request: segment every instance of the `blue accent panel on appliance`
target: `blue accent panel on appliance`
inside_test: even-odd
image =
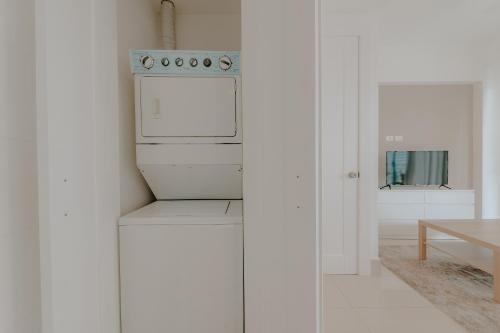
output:
[[[134,50],[130,51],[131,69],[133,74],[163,75],[167,74],[172,75],[221,75],[234,76],[240,74],[240,52],[236,51],[197,51],[175,50]],[[220,58],[224,56],[230,57],[232,64],[228,70],[221,69],[219,65]],[[144,67],[140,59],[148,55],[154,59],[154,65],[149,69]],[[193,67],[190,63],[190,59],[197,59],[197,65]],[[168,65],[164,66],[161,59],[168,58]],[[183,63],[180,67],[176,63],[176,59],[182,59]],[[204,61],[210,62],[210,66],[205,66]]]

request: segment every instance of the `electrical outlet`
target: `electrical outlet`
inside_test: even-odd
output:
[[[394,141],[394,136],[386,136],[386,138],[385,138],[387,142],[391,142]]]
[[[403,136],[395,136],[395,141],[398,142],[402,142],[404,140]]]

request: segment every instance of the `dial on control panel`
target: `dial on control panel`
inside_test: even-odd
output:
[[[182,58],[176,58],[175,60],[175,64],[179,67],[181,67],[182,66],[184,61],[183,60]]]
[[[191,66],[192,67],[196,67],[198,64],[198,60],[195,58],[191,58],[189,61],[189,62]]]
[[[153,57],[147,55],[142,57],[141,57],[140,61],[141,61],[142,66],[147,69],[151,69],[154,65],[155,61]]]
[[[167,57],[163,57],[161,61],[162,65],[166,67],[169,66],[170,62],[168,58]]]
[[[230,69],[232,65],[232,61],[230,57],[225,55],[219,58],[219,65],[220,69],[221,69],[225,71]]]
[[[205,58],[203,61],[203,65],[206,67],[210,67],[212,64],[212,60],[209,58]]]

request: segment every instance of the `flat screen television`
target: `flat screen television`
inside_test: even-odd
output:
[[[386,181],[388,185],[411,185],[415,186],[420,185],[448,185],[448,151],[386,151]]]

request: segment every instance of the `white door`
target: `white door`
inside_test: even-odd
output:
[[[358,37],[344,36],[340,37],[323,38],[322,43],[321,70],[321,130],[322,152],[322,220],[323,258],[323,268],[325,274],[357,274],[357,257],[358,189],[358,76],[359,57],[358,50],[359,41]]]
[[[143,77],[140,83],[141,92],[140,99],[142,129],[142,136],[147,137],[235,137],[237,132],[236,105],[236,79],[231,77]]]

